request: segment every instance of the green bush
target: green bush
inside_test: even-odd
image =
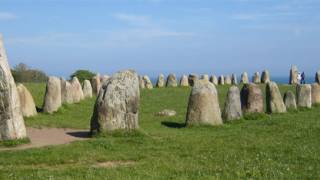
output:
[[[96,74],[87,70],[77,70],[77,71],[73,73],[73,74],[70,76],[72,80],[73,77],[77,77],[81,83],[85,80],[89,80],[96,75]]]
[[[36,83],[42,82],[46,82],[48,77],[47,76],[44,72],[40,70],[34,69],[29,68],[26,64],[21,63],[14,67],[13,71],[12,69],[12,74],[16,82],[22,83],[23,82],[38,82]]]

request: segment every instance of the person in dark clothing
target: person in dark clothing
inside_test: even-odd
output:
[[[304,71],[301,75],[301,84],[305,84],[306,83],[305,80],[305,74]]]

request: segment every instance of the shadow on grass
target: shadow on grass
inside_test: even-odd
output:
[[[86,131],[81,131],[77,132],[67,132],[68,135],[78,138],[91,138],[92,136],[90,132]]]
[[[179,128],[177,129],[181,128],[185,128],[186,126],[186,124],[184,123],[179,123],[166,121],[164,121],[160,123],[162,124],[162,125],[167,127],[170,128]]]
[[[38,113],[42,113],[43,112],[43,108],[37,107],[36,106],[36,110]]]

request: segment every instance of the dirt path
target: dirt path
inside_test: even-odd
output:
[[[40,129],[27,127],[27,134],[31,141],[31,142],[32,143],[12,148],[0,148],[0,151],[7,150],[16,150],[34,148],[47,146],[54,145],[68,144],[74,141],[85,140],[89,139],[89,134],[88,130],[63,129],[57,128],[44,128]]]

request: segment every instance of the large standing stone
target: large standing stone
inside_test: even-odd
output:
[[[310,84],[305,84],[303,85],[297,85],[297,103],[298,107],[300,107],[311,108],[312,106],[312,89]]]
[[[8,140],[21,139],[26,137],[26,130],[22,114],[20,105],[20,101],[16,86],[10,70],[1,34],[0,35],[0,140]]]
[[[241,100],[242,108],[245,113],[263,113],[264,111],[263,93],[262,92],[258,85],[251,83],[249,84],[245,84],[242,89],[241,92]]]
[[[225,79],[223,75],[221,75],[218,80],[218,84],[220,85],[224,85],[225,83],[225,81],[224,83]]]
[[[35,103],[33,98],[31,94],[26,87],[22,84],[18,84],[17,87],[17,88],[19,95],[21,107],[21,110],[24,117],[31,117],[37,115],[37,112]]]
[[[320,84],[316,83],[312,84],[312,104],[320,104]]]
[[[226,121],[231,121],[239,119],[243,118],[242,117],[242,112],[241,105],[240,92],[239,88],[236,86],[231,86],[228,92],[223,113],[223,119]]]
[[[189,82],[189,83],[190,86],[194,86],[194,84],[198,79],[198,75],[194,74],[190,74],[188,78]]]
[[[140,89],[145,89],[146,87],[145,86],[145,82],[142,76],[139,76],[139,85]]]
[[[169,77],[168,75],[166,86],[169,87],[177,87],[178,86],[176,76],[175,74],[169,74]]]
[[[138,121],[138,115],[140,100],[139,79],[137,73],[131,70],[126,71],[118,72],[111,77],[107,84],[104,84],[97,98],[94,109],[93,115],[91,121],[91,132],[93,133],[105,131],[110,131],[120,129],[130,130],[139,128]]]
[[[260,74],[259,72],[256,72],[253,77],[252,82],[257,84],[261,83]]]
[[[77,103],[84,99],[84,95],[82,89],[82,87],[77,77],[73,77],[71,81],[72,91],[73,102],[76,103]]]
[[[269,71],[265,70],[262,72],[261,79],[261,83],[265,83],[264,84],[271,82],[270,79]]]
[[[225,76],[224,84],[225,83],[227,85],[231,85],[232,84],[232,80],[230,76],[229,75]]]
[[[145,88],[149,89],[153,89],[153,85],[150,79],[146,74],[144,77],[143,75],[143,79],[145,84]]]
[[[289,84],[298,84],[301,82],[298,82],[298,72],[299,74],[297,66],[293,65],[291,68],[290,73],[290,77]]]
[[[320,69],[316,74],[315,81],[316,83],[320,84]]]
[[[233,85],[237,85],[238,83],[237,77],[236,74],[232,74],[231,78],[232,84]]]
[[[297,108],[296,99],[295,94],[291,91],[287,91],[284,96],[284,102],[286,106],[287,109],[290,110],[288,109],[296,110]]]
[[[203,74],[205,75],[202,75],[201,79],[208,81],[209,81],[209,75],[207,74]]]
[[[92,78],[91,81],[92,88],[93,92],[93,94],[97,95],[99,92],[101,86],[100,75],[98,74]]]
[[[244,72],[241,76],[241,83],[244,84],[249,84],[249,78],[247,72]]]
[[[163,74],[160,74],[157,81],[156,87],[161,88],[165,86],[165,78]]]
[[[269,82],[266,87],[266,93],[267,111],[270,113],[283,113],[287,112],[285,104],[284,104],[282,96],[276,83],[274,82]]]
[[[49,77],[46,88],[45,98],[44,100],[43,111],[47,113],[51,114],[55,112],[60,108],[62,104],[61,99],[61,83],[59,78],[55,77]]]
[[[189,100],[186,123],[187,126],[194,125],[219,125],[223,123],[222,121],[220,108],[219,105],[218,94],[216,89],[214,85],[208,81],[202,80],[198,80],[194,85]]]
[[[91,98],[93,96],[91,83],[90,82],[89,80],[85,80],[83,84],[83,92],[84,98]]]
[[[214,84],[214,85],[218,85],[218,78],[214,75],[213,74],[210,78],[210,82]]]
[[[180,86],[183,87],[189,87],[189,83],[188,78],[186,75],[182,75],[180,81]]]
[[[62,103],[71,104],[73,103],[73,89],[70,83],[71,82],[69,82],[62,78],[60,78],[61,86],[61,101]]]

